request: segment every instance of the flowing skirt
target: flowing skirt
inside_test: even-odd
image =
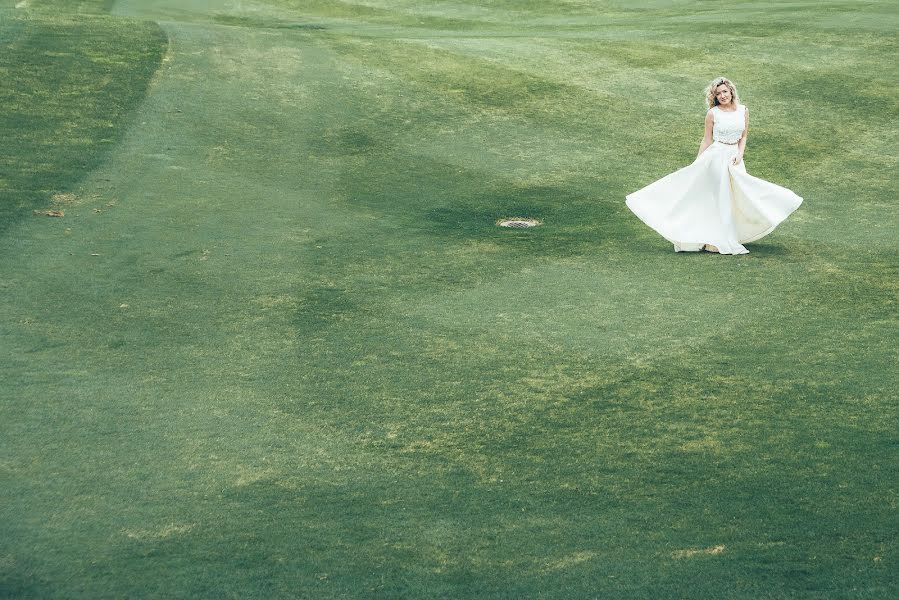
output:
[[[716,246],[721,254],[744,254],[749,252],[742,244],[764,237],[799,207],[803,199],[788,189],[747,174],[743,161],[735,166],[730,163],[739,150],[737,146],[714,142],[692,164],[666,176],[627,196],[626,204],[641,220],[674,245],[676,251],[700,251],[705,244]]]

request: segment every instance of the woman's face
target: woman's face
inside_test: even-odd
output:
[[[728,105],[732,99],[730,90],[728,84],[721,84],[716,87],[715,91],[715,95],[717,102],[721,105]]]

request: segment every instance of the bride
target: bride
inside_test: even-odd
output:
[[[706,250],[723,254],[745,254],[749,252],[742,244],[763,238],[802,204],[802,198],[787,189],[747,174],[743,160],[748,130],[748,109],[740,103],[735,86],[727,78],[719,77],[712,81],[706,91],[709,109],[705,119],[705,133],[696,159],[692,164],[666,176],[627,196],[626,204],[641,220],[673,244],[675,251],[695,251]]]

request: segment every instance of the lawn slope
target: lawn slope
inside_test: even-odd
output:
[[[68,191],[80,199],[61,219],[33,216],[15,221],[0,238],[2,404],[0,408],[0,590],[12,597],[421,598],[882,598],[896,595],[897,458],[895,138],[896,99],[873,79],[895,79],[894,42],[882,33],[899,20],[891,3],[656,2],[639,10],[624,2],[359,2],[118,0],[108,8],[116,18],[158,20],[170,42],[169,55],[108,157],[52,186],[35,176],[34,188]],[[720,72],[735,78],[754,117],[746,158],[749,171],[795,190],[806,199],[800,211],[743,257],[676,254],[623,207],[623,195],[693,160],[701,133],[703,85]],[[494,225],[503,216],[534,216],[545,224],[531,231],[506,231]]]

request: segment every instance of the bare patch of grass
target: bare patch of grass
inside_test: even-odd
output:
[[[698,556],[715,556],[723,554],[726,549],[725,545],[718,545],[702,549],[692,548],[680,550],[672,553],[672,557],[676,559],[683,559],[692,558]]]
[[[174,537],[183,535],[191,531],[196,526],[192,524],[177,525],[173,523],[160,528],[148,529],[122,529],[123,533],[130,539],[141,541],[155,541],[168,539]]]
[[[56,204],[73,204],[79,200],[79,197],[73,193],[68,192],[66,193],[58,193],[54,194],[51,198],[52,202]]]
[[[596,557],[596,553],[592,551],[579,551],[567,555],[552,561],[546,564],[543,571],[547,573],[564,570],[588,562]]]

